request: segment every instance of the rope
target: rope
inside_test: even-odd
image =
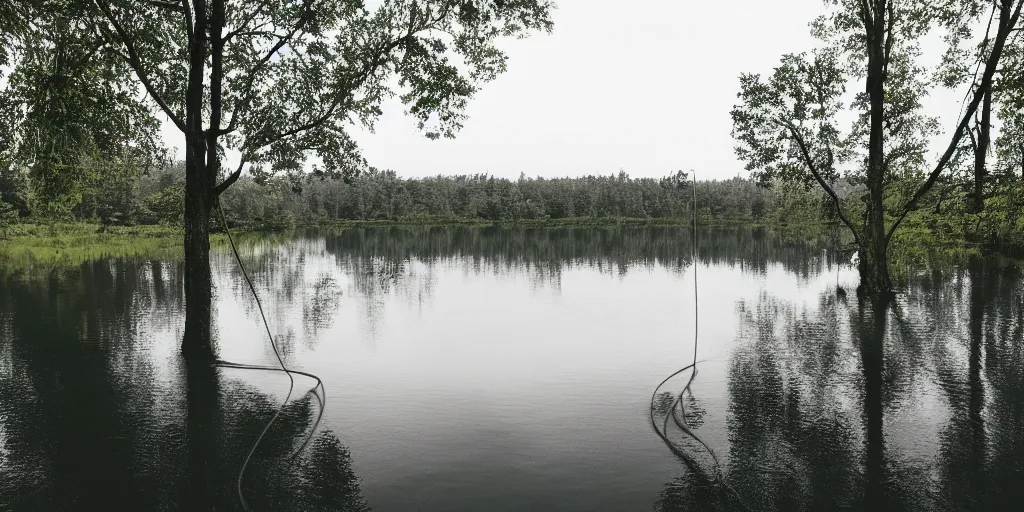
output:
[[[283,372],[288,372],[308,377],[314,379],[318,384],[310,391],[317,400],[320,408],[316,421],[304,441],[299,447],[288,459],[290,463],[302,452],[312,438],[312,435],[318,427],[325,411],[326,401],[326,390],[320,378],[313,374],[292,369],[286,370],[279,368],[267,366],[236,363],[221,360],[217,360],[214,364],[217,366],[230,368],[256,370]],[[322,392],[317,393],[318,387]]]
[[[295,453],[287,459],[291,462],[307,445],[320,422],[326,405],[326,392],[321,379],[313,374],[288,369],[281,356],[271,331],[263,308],[257,292],[241,260],[239,252],[227,223],[221,203],[218,200],[217,205],[219,214],[229,241],[232,251],[257,305],[272,348],[281,368],[265,366],[242,364],[218,360],[213,365],[232,368],[256,370],[277,371],[285,372],[289,379],[289,390],[284,400],[271,419],[264,428],[248,453],[240,469],[237,480],[237,492],[240,503],[245,511],[252,512],[243,495],[242,486],[245,471],[259,445],[290,400],[294,390],[295,382],[293,373],[307,376],[316,380],[317,384],[312,391],[320,404],[320,412],[314,425],[306,439]],[[323,399],[315,391],[317,386],[323,391]]]
[[[693,360],[694,374],[696,373],[697,351],[698,345],[698,291],[697,282],[698,256],[698,242],[697,219],[696,184],[696,179],[695,172],[691,170],[693,181],[693,242],[694,294],[694,307],[695,320],[694,333],[694,356]]]
[[[714,481],[724,489],[730,492],[736,501],[746,510],[754,510],[746,504],[736,490],[725,481],[720,462],[713,449],[689,427],[682,398],[688,391],[692,397],[691,385],[697,374],[698,328],[699,324],[697,275],[698,257],[697,209],[696,198],[696,178],[694,172],[693,179],[693,213],[694,229],[693,233],[694,293],[695,300],[694,309],[695,320],[694,329],[694,355],[693,362],[670,375],[658,384],[651,396],[650,413],[651,426],[673,454],[681,458],[688,466],[696,467],[696,463],[679,447],[668,438],[668,427],[670,419],[682,431],[702,446],[711,456],[714,468]],[[666,414],[662,427],[658,428],[654,415],[656,398],[661,387],[674,377],[689,369],[693,370],[689,379],[680,393],[676,396]]]

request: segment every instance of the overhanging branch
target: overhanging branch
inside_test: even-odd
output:
[[[843,212],[841,201],[832,187],[826,182],[814,163],[810,155],[805,141],[797,128],[788,120],[777,119],[775,122],[789,131],[798,145],[805,164],[808,168],[814,178],[831,199],[836,208],[837,213],[842,222],[850,229],[859,246],[859,235],[853,224],[848,219]]]
[[[126,50],[127,61],[148,93],[182,133],[187,131],[184,121],[172,110],[164,99],[156,90],[144,69],[134,44],[133,40],[117,20],[106,3],[100,0],[93,0],[100,9],[109,23],[113,26]]]
[[[239,179],[244,165],[247,161],[245,157],[242,157],[236,170],[226,177],[224,181],[214,187],[213,192],[214,196],[219,196]]]

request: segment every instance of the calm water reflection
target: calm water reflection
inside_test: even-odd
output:
[[[538,231],[423,228],[362,230],[244,243],[243,253],[289,365],[322,376],[329,406],[313,442],[293,465],[285,460],[313,426],[319,404],[304,392],[314,384],[297,377],[298,394],[246,473],[244,493],[255,510],[733,510],[742,507],[713,484],[711,458],[679,432],[672,433],[691,455],[688,464],[673,455],[650,429],[648,408],[652,387],[693,357],[693,297],[690,234],[678,228]],[[718,454],[725,479],[752,510],[1014,510],[1024,495],[1024,314],[1020,275],[1012,268],[987,259],[910,275],[902,299],[886,310],[836,295],[836,281],[852,288],[856,277],[848,267],[837,268],[829,239],[797,243],[750,231],[721,231],[701,235],[699,372],[686,399],[691,425]],[[176,357],[183,312],[179,262],[114,259],[70,265],[59,269],[0,267],[0,510],[237,510],[236,474],[253,440],[284,397],[289,380],[276,372],[186,368]],[[253,301],[229,253],[214,252],[219,355],[233,362],[274,365]],[[677,393],[689,377],[685,372],[668,384]]]

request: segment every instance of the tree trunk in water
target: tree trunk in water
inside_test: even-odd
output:
[[[186,159],[184,256],[185,260],[184,276],[186,307],[185,331],[182,343],[182,353],[188,359],[213,359],[212,332],[212,282],[209,258],[209,226],[213,194],[213,188],[206,159],[207,150],[216,151],[216,147],[208,148],[203,128],[204,80],[207,33],[206,0],[197,0],[193,2],[194,16],[194,35],[189,48],[190,53],[189,82],[186,93],[185,150]]]
[[[209,230],[211,210],[211,191],[207,183],[205,166],[202,158],[193,159],[197,154],[203,152],[201,148],[193,148],[190,152],[187,147],[186,168],[185,220],[184,247],[185,264],[184,273],[186,308],[185,328],[182,351],[187,359],[213,359],[212,334],[212,281],[209,257],[210,244],[209,239]],[[201,145],[203,142],[194,142],[193,145]]]
[[[889,300],[894,294],[887,259],[887,243],[885,237],[884,217],[882,217],[881,212],[873,211],[869,218],[869,224],[860,236],[859,259],[860,291],[872,297]]]
[[[886,254],[887,248],[884,209],[884,184],[887,171],[884,150],[884,88],[886,76],[885,68],[888,58],[885,24],[886,0],[874,0],[874,8],[869,17],[870,24],[866,27],[868,59],[866,86],[870,104],[870,125],[868,147],[867,185],[869,192],[869,202],[865,229],[860,236],[860,290],[875,298],[886,299],[892,296],[892,285],[889,277]]]
[[[981,119],[979,127],[979,134],[975,151],[974,185],[973,198],[973,209],[974,213],[981,213],[984,209],[984,191],[983,186],[987,175],[986,164],[987,149],[988,149],[990,138],[992,95],[991,87],[985,93],[981,107]]]

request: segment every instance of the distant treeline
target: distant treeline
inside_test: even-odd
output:
[[[251,229],[277,229],[300,225],[319,225],[347,221],[391,221],[415,223],[549,221],[591,219],[598,223],[626,219],[671,220],[687,224],[692,216],[695,194],[699,221],[704,224],[760,224],[772,226],[835,222],[835,210],[820,189],[782,181],[766,187],[744,177],[696,182],[696,190],[688,173],[679,172],[660,178],[634,178],[625,173],[567,178],[503,178],[482,174],[402,179],[395,172],[371,169],[347,182],[338,180],[272,178],[262,183],[244,176],[221,197],[230,224]],[[143,172],[120,169],[98,170],[83,175],[73,193],[63,195],[61,201],[41,201],[28,173],[17,173],[9,167],[0,169],[0,216],[10,221],[76,220],[114,225],[179,224],[183,222],[184,170],[180,164]],[[965,183],[943,182],[929,197],[926,205],[909,217],[898,237],[915,245],[939,243],[966,244],[971,247],[1024,248],[1024,181],[1013,179],[993,184],[984,213],[970,213],[971,191]],[[854,215],[863,191],[844,181],[834,187]]]
[[[691,219],[694,199],[693,184],[686,173],[680,172],[661,178],[634,178],[625,173],[567,178],[530,178],[508,179],[482,174],[402,179],[392,171],[370,170],[349,181],[310,179],[298,182],[280,177],[262,183],[245,176],[221,197],[228,216],[234,223],[271,227],[349,220],[376,221],[456,220],[502,221],[587,218]],[[115,172],[99,172],[59,209],[33,201],[33,188],[27,176],[0,176],[0,192],[9,209],[24,218],[54,218],[123,225],[183,222],[183,168],[179,166],[154,170],[135,179],[126,179]],[[783,185],[766,190],[750,180],[739,177],[720,181],[699,181],[696,188],[696,203],[701,220],[728,223],[791,223],[823,220],[830,210],[822,192],[797,185]]]
[[[357,177],[351,184],[334,181],[315,181],[304,184],[302,194],[289,194],[287,181],[262,188],[253,181],[240,184],[234,192],[225,198],[225,206],[239,219],[266,218],[282,215],[305,221],[336,220],[395,220],[425,218],[446,218],[489,221],[586,218],[628,218],[637,219],[692,218],[694,199],[693,185],[682,172],[662,178],[634,178],[622,171],[616,175],[569,178],[532,178],[506,179],[483,174],[402,179],[390,171],[370,172]],[[825,211],[823,194],[797,186],[786,186],[767,190],[746,179],[734,178],[729,180],[698,182],[696,188],[697,213],[706,221],[735,222],[790,222],[820,220]]]

